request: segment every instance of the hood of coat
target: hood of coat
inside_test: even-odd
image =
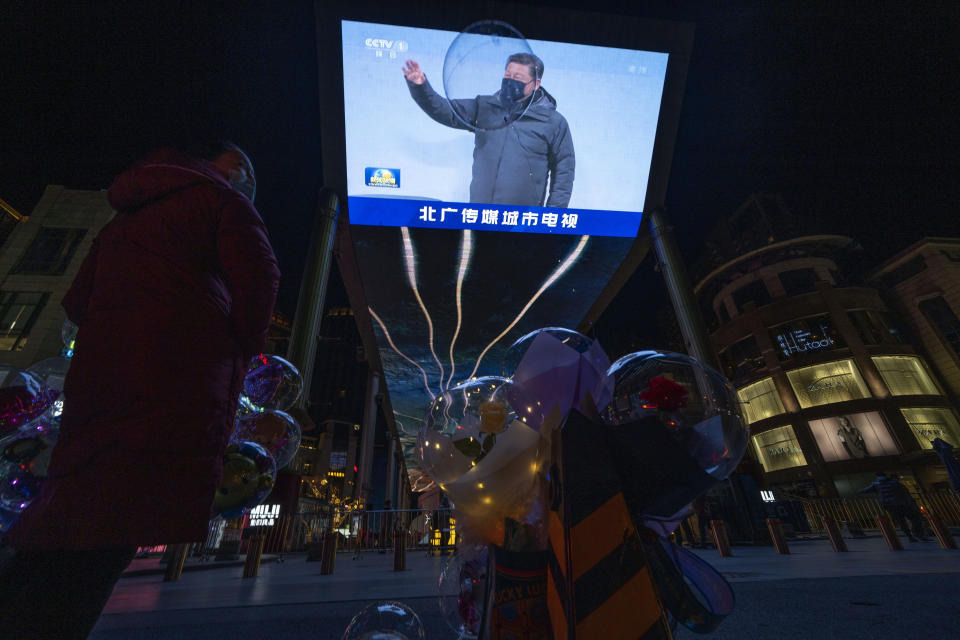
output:
[[[186,188],[205,183],[214,183],[230,188],[228,181],[223,177],[212,163],[205,160],[194,159],[170,149],[165,149],[153,153],[129,169],[119,175],[108,190],[108,202],[117,211],[133,211],[173,193]]]

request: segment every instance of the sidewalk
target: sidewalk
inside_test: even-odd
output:
[[[301,629],[314,629],[309,638],[338,637],[346,621],[368,601],[399,600],[410,604],[424,619],[429,638],[447,637],[437,602],[437,579],[449,556],[427,557],[421,553],[408,554],[406,572],[393,572],[392,556],[373,553],[354,561],[349,554],[338,554],[334,574],[321,576],[319,562],[306,562],[304,554],[288,554],[282,562],[263,565],[257,578],[242,579],[242,566],[219,566],[214,569],[185,572],[178,582],[162,583],[162,574],[136,575],[120,580],[91,638],[106,640],[119,638],[228,637],[239,628],[274,629],[280,638]],[[733,547],[734,557],[721,558],[714,549],[696,551],[726,576],[739,592],[790,590],[789,584],[827,585],[868,576],[885,576],[938,581],[937,574],[960,574],[960,551],[942,550],[937,543],[904,543],[905,551],[890,552],[881,538],[848,539],[849,553],[835,553],[826,540],[791,542],[791,555],[777,555],[771,547]],[[750,611],[747,601],[737,609]],[[322,634],[316,625],[325,625]]]

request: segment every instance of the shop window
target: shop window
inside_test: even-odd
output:
[[[749,336],[733,344],[720,352],[720,361],[726,375],[733,380],[742,379],[753,372],[763,368],[765,364],[756,340],[753,336]]]
[[[807,465],[806,460],[797,440],[792,426],[783,426],[752,436],[752,441],[759,461],[766,472]]]
[[[950,409],[937,407],[927,407],[923,408],[904,408],[900,410],[922,448],[927,449],[932,449],[932,440],[939,438],[951,444],[960,443],[960,426],[954,413]]]
[[[813,268],[802,268],[780,272],[779,277],[787,296],[795,296],[814,291],[818,278]]]
[[[810,427],[825,461],[829,462],[841,460],[863,458],[898,454],[899,452],[878,411],[867,413],[849,414],[809,421]]]
[[[86,229],[43,227],[38,232],[17,265],[13,268],[12,273],[26,275],[60,275],[64,274],[72,259],[80,242],[86,233]]]
[[[891,320],[889,313],[879,311],[863,309],[848,311],[848,316],[851,322],[855,327],[863,343],[868,345],[885,344],[896,344],[904,342],[900,331]]]
[[[941,339],[956,356],[960,359],[960,320],[943,297],[937,297],[921,301],[918,306],[928,321],[940,335]]]
[[[888,387],[893,395],[940,395],[941,393],[920,358],[913,356],[877,356],[872,359]]]
[[[0,351],[19,351],[25,346],[33,325],[40,314],[49,294],[38,292],[8,291],[0,293]]]
[[[757,280],[733,292],[732,296],[738,310],[742,311],[746,303],[753,302],[758,308],[771,302],[771,297],[763,281]]]
[[[852,360],[842,360],[800,368],[787,373],[788,378],[802,408],[870,397],[868,390],[857,368]]]
[[[771,329],[774,341],[778,347],[778,356],[780,360],[788,360],[804,353],[825,350],[844,346],[842,341],[831,320],[829,314],[816,315],[776,326]]]
[[[738,390],[738,396],[743,406],[743,413],[747,420],[751,424],[760,420],[785,413],[785,411],[772,378],[767,378],[746,386]]]

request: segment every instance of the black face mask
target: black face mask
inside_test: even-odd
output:
[[[499,97],[501,103],[504,108],[509,109],[519,100],[524,97],[524,89],[527,83],[522,82],[511,78],[503,78]]]

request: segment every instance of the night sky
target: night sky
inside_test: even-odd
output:
[[[779,192],[795,216],[828,225],[861,241],[870,260],[882,259],[924,235],[957,235],[960,127],[955,111],[960,88],[960,2],[775,2],[740,4],[705,2],[658,3],[597,1],[592,10],[695,22],[696,32],[666,203],[687,257],[696,257],[709,226],[755,192]],[[36,8],[40,3],[7,3],[0,19],[3,89],[0,99],[0,196],[25,214],[35,206],[46,183],[86,189],[106,188],[117,171],[151,148],[195,136],[232,138],[250,153],[258,173],[257,205],[269,229],[284,272],[279,309],[293,315],[317,189],[321,186],[319,88],[312,2],[218,3],[219,10],[187,3],[76,3],[56,8]],[[646,262],[603,320],[607,329],[649,325],[648,340],[656,340],[654,321],[636,316],[638,299],[664,300],[661,279]],[[335,281],[328,300],[345,305],[342,289]],[[578,8],[582,3],[556,1],[555,5]]]

